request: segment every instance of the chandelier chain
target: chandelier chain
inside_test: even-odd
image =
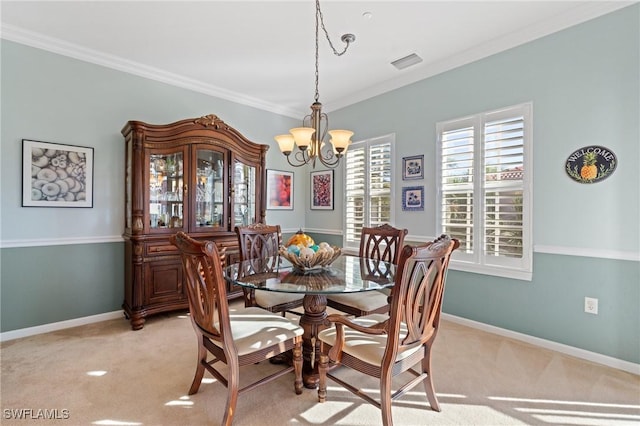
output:
[[[320,6],[320,0],[316,0],[316,11],[315,34],[315,101],[319,102],[319,27],[321,26],[329,45],[336,56],[342,56],[347,50],[350,44],[349,40],[342,39],[345,43],[344,49],[340,52],[334,47],[324,23],[323,16]]]
[[[319,101],[319,37],[321,27],[331,48],[336,56],[342,56],[347,50],[350,44],[355,41],[355,34],[343,34],[341,39],[346,45],[342,53],[336,50],[325,27],[322,13],[320,7],[320,0],[316,0],[315,29],[315,101],[311,106],[311,113],[303,118],[302,127],[291,129],[289,134],[275,136],[281,151],[286,157],[288,163],[294,167],[300,167],[310,163],[314,169],[318,160],[324,167],[335,168],[340,164],[340,160],[346,153],[353,132],[348,130],[336,130],[328,131],[329,123],[327,114],[322,112],[322,105]],[[325,137],[328,132],[331,137],[328,146],[323,150]]]
[[[341,56],[346,52],[348,48],[350,43],[347,41],[345,41],[346,44],[342,52],[338,52],[334,46],[326,29],[323,19],[323,15],[320,8],[320,4],[319,0],[316,0],[316,10],[317,14],[316,19],[316,39],[318,38],[317,33],[318,35],[318,18],[327,40],[333,52],[337,56]]]

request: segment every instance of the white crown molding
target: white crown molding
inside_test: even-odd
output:
[[[164,83],[234,102],[266,111],[294,118],[299,118],[299,112],[282,106],[265,102],[259,99],[241,94],[219,87],[211,85],[152,67],[87,48],[38,33],[22,29],[11,25],[2,24],[0,37],[4,39],[80,60]]]
[[[345,97],[324,103],[324,112],[331,112],[461,66],[542,37],[636,3],[638,1],[595,1],[586,3],[563,14],[498,38],[436,63],[426,64],[413,71]],[[90,49],[7,24],[3,24],[0,33],[1,38],[15,42],[121,71],[146,78],[274,113],[298,119],[301,112],[268,102],[172,73]]]
[[[435,63],[427,63],[417,67],[403,76],[396,77],[336,100],[325,102],[323,106],[324,111],[328,113],[357,103],[459,67],[507,50],[598,17],[615,11],[633,4],[638,1],[593,1],[582,5],[564,13],[530,26],[492,40]]]
[[[628,372],[636,375],[640,375],[640,364],[638,364],[612,357],[544,339],[520,333],[464,318],[442,312],[442,318],[449,321],[476,329],[524,342],[540,347],[592,362]]]

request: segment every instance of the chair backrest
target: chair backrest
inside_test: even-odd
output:
[[[377,227],[363,227],[362,230],[360,242],[359,256],[380,260],[397,264],[399,259],[399,255],[404,243],[404,239],[409,230],[395,228],[386,223]]]
[[[241,261],[246,261],[251,260],[256,262],[251,264],[256,273],[277,266],[278,258],[278,252],[282,239],[280,225],[268,225],[261,223],[256,223],[247,226],[235,227],[235,232],[237,234]]]
[[[263,258],[269,257],[277,255],[282,239],[280,225],[269,225],[261,223],[256,223],[246,226],[235,227],[235,231],[238,237],[239,248],[240,252],[241,260],[245,260]]]
[[[206,336],[215,340],[225,341],[225,336],[231,337],[226,287],[218,250],[213,241],[196,241],[183,232],[170,236],[170,242],[180,250],[189,304],[189,308],[192,322]]]
[[[447,271],[452,252],[459,247],[459,240],[451,238],[447,235],[442,235],[432,242],[419,246],[405,246],[400,255],[394,290],[394,296],[392,300],[389,315],[389,332],[385,360],[391,364],[396,358],[397,353],[432,341],[435,337],[439,323]],[[408,331],[406,336],[400,341],[399,332],[402,321],[406,326]]]

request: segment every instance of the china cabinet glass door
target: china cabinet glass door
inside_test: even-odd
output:
[[[184,159],[183,152],[165,153],[150,153],[149,157],[149,223],[150,229],[182,228],[184,217],[183,189],[184,185]]]
[[[225,205],[227,200],[225,198],[225,183],[224,153],[208,149],[197,148],[196,151],[195,171],[196,175],[195,200],[195,227],[198,229],[209,228],[223,228],[225,221]]]
[[[256,219],[257,208],[256,203],[256,168],[235,160],[233,170],[234,174],[233,185],[233,208],[234,226],[245,226],[254,223]]]

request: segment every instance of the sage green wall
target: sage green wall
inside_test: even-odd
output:
[[[533,217],[534,269],[532,282],[454,271],[450,272],[445,297],[444,312],[640,364],[640,172],[640,6],[636,4],[596,19],[337,111],[331,114],[332,126],[351,128],[360,139],[396,132],[396,166],[399,171],[403,156],[425,154],[425,179],[421,181],[396,181],[396,195],[407,185],[425,185],[426,200],[435,200],[436,122],[529,101],[533,102]],[[590,185],[579,184],[566,177],[564,162],[572,151],[586,145],[604,145],[615,152],[619,161],[617,171],[605,181]],[[427,202],[425,212],[397,212],[395,224],[409,229],[408,241],[421,241],[437,235],[434,205]],[[341,211],[328,216],[311,215],[307,222],[307,228],[342,228]],[[599,315],[592,315],[584,312],[584,296],[599,298]],[[342,198],[342,187],[337,185],[337,197]]]
[[[120,309],[124,295],[123,287],[124,265],[124,243],[99,243],[36,247],[12,248],[3,249],[0,266],[2,283],[2,331],[7,331],[110,312]]]
[[[640,271],[639,262],[534,253],[533,281],[528,282],[457,271],[449,271],[443,309],[447,313],[491,325],[635,363],[640,363],[640,313],[638,305],[640,298]],[[599,298],[598,315],[584,313],[584,296]]]
[[[2,39],[1,50],[1,114],[0,185],[1,191],[0,312],[1,332],[119,310],[123,301],[124,273],[124,245],[122,241],[124,201],[124,143],[120,131],[129,119],[161,124],[214,113],[252,140],[273,146],[267,154],[267,167],[288,170],[286,160],[278,151],[273,135],[298,125],[298,120],[67,57]],[[95,148],[94,208],[21,208],[21,163],[23,138],[91,147]],[[267,211],[267,221],[275,223],[287,223],[304,226],[304,205],[299,203],[294,211]],[[304,199],[305,184],[295,186],[295,199]],[[296,173],[296,179],[305,179],[304,175]]]
[[[424,181],[411,181],[411,185],[424,183],[428,200],[434,198],[435,122],[532,100],[534,113],[534,272],[532,282],[450,271],[444,308],[446,312],[640,364],[639,261],[635,260],[640,252],[639,207],[639,88],[640,63],[639,5],[634,5],[575,27],[332,113],[332,126],[355,129],[357,140],[395,132],[397,165],[404,156],[424,153],[427,167]],[[267,157],[267,168],[289,170],[271,137],[297,124],[296,120],[10,42],[2,41],[1,239],[1,330],[6,331],[120,309],[123,283],[122,242],[123,163],[124,152],[120,129],[130,119],[164,123],[214,112],[253,140],[273,145]],[[22,138],[89,146],[96,148],[95,203],[93,209],[20,208],[20,163]],[[281,223],[286,236],[302,225],[317,239],[334,242],[342,229],[342,171],[337,169],[335,211],[308,211],[308,170],[295,169],[295,211],[267,211],[268,222]],[[565,176],[563,162],[573,149],[591,144],[606,145],[619,156],[618,171],[608,179],[595,185],[578,185]],[[408,228],[411,242],[436,235],[434,207],[428,206],[424,213],[398,212],[396,223]],[[601,314],[594,316],[583,313],[584,296],[599,297]],[[64,239],[113,239],[108,243],[54,245]],[[79,259],[70,275],[65,266]],[[397,180],[396,192],[407,183]],[[37,265],[48,265],[44,275]],[[50,242],[49,247],[28,247]],[[580,256],[563,256],[562,251]]]

